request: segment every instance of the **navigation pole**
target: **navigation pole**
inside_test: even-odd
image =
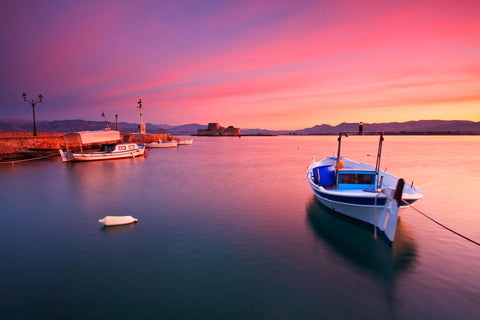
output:
[[[146,127],[144,123],[143,122],[143,117],[142,119],[143,113],[142,99],[139,99],[138,103],[138,107],[140,111],[140,122],[138,126],[140,135],[141,134],[146,134]]]

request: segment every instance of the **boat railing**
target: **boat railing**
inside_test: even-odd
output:
[[[340,132],[338,138],[338,146],[336,164],[336,170],[335,174],[336,178],[336,185],[338,188],[339,182],[339,171],[340,167],[341,149],[341,144],[342,136],[348,137],[348,133],[355,135],[380,135],[379,142],[375,170],[377,176],[378,176],[380,168],[381,154],[382,146],[384,138],[384,133],[382,132],[379,133],[375,132],[366,132],[368,133],[363,132],[363,125],[360,125],[358,132]],[[376,187],[377,189],[382,185],[378,183]]]

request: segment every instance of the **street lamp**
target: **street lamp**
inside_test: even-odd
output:
[[[37,101],[33,100],[35,99],[29,100],[27,100],[27,94],[23,92],[22,96],[24,100],[25,101],[31,104],[33,113],[33,136],[37,136],[36,126],[35,115],[35,105],[43,100],[43,97],[40,93],[38,97],[39,100]]]

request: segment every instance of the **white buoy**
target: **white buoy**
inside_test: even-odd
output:
[[[139,220],[130,216],[107,216],[102,219],[98,220],[98,222],[103,224],[106,226],[111,226],[128,224],[137,222]]]

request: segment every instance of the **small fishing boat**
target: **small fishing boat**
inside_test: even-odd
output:
[[[171,140],[165,141],[160,139],[158,142],[154,142],[148,143],[145,145],[149,148],[166,148],[177,147],[178,142],[176,141],[178,140]]]
[[[92,152],[76,153],[67,151],[59,150],[61,157],[63,162],[78,161],[86,161],[105,160],[127,158],[133,158],[144,155],[145,149],[145,145],[139,145],[135,143],[113,143],[111,144],[103,144],[100,150]]]
[[[193,143],[193,138],[191,139],[179,140],[178,143],[178,145],[192,145]]]
[[[134,218],[131,216],[107,216],[103,218],[98,220],[98,222],[104,224],[104,226],[112,226],[129,224],[134,223],[138,221],[138,219]]]
[[[389,241],[393,242],[400,207],[405,207],[423,197],[422,190],[380,169],[381,151],[384,138],[382,133],[380,137],[376,165],[375,167],[366,163],[362,163],[340,157],[341,142],[342,136],[346,133],[340,133],[338,139],[338,151],[336,156],[328,157],[318,162],[313,159],[307,170],[307,180],[316,198],[326,207],[336,212],[367,223],[374,226],[375,236],[378,230],[386,236]]]

